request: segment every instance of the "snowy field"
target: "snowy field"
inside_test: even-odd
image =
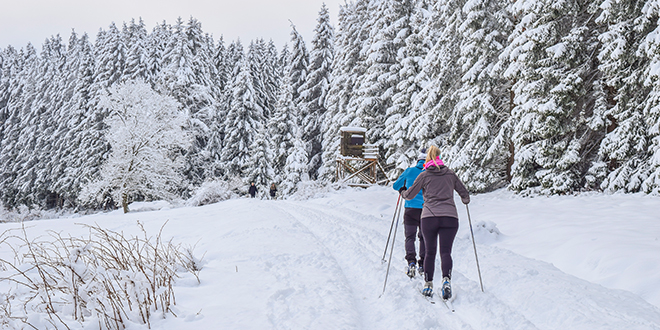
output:
[[[375,187],[367,189],[346,189],[307,201],[238,199],[195,208],[186,207],[124,214],[120,211],[72,218],[26,222],[28,234],[33,237],[52,230],[77,236],[89,233],[80,224],[97,225],[111,230],[139,235],[137,221],[143,222],[146,231],[155,235],[167,220],[162,237],[186,244],[195,245],[197,254],[204,255],[204,269],[200,272],[201,284],[190,274],[184,274],[175,287],[177,316],[151,320],[153,329],[501,329],[660,329],[660,198],[637,195],[587,195],[522,198],[504,190],[472,197],[470,208],[485,291],[481,293],[465,207],[456,198],[461,226],[454,247],[454,314],[442,304],[431,305],[419,293],[422,283],[420,277],[410,280],[405,274],[402,225],[398,227],[391,270],[385,293],[381,297],[387,264],[381,261],[397,199],[397,192],[388,187]],[[18,227],[16,223],[0,223],[0,231]],[[128,329],[147,329],[146,325],[131,324]],[[1,282],[0,291],[6,291],[7,282]],[[4,259],[9,251],[0,251]]]

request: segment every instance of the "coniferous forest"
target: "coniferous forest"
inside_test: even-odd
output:
[[[264,189],[275,181],[285,195],[293,193],[299,181],[333,182],[339,147],[339,127],[350,126],[367,128],[367,142],[378,145],[381,162],[393,177],[415,161],[420,149],[431,144],[441,147],[443,158],[473,192],[485,192],[504,187],[523,193],[568,194],[587,190],[660,194],[660,6],[659,0],[517,0],[354,0],[331,14],[324,5],[320,10],[313,40],[304,40],[292,24],[290,43],[279,48],[271,41],[213,39],[195,18],[159,23],[150,32],[140,18],[99,31],[93,43],[88,35],[72,33],[67,41],[56,35],[46,40],[39,51],[33,46],[0,48],[0,202],[9,209],[22,205],[41,208],[105,208],[136,200],[186,198],[205,182],[240,180],[244,183],[255,182]],[[338,15],[337,27],[331,26],[329,14]]]

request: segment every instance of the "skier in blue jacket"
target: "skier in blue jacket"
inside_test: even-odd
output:
[[[419,265],[418,270],[420,274],[424,273],[423,268],[425,252],[425,246],[420,226],[420,220],[424,201],[421,190],[414,198],[405,202],[404,220],[404,224],[406,259],[408,264],[407,275],[414,278],[417,269],[416,265]],[[401,192],[413,185],[417,177],[423,170],[426,157],[425,149],[418,155],[418,161],[416,165],[405,170],[393,184],[393,189]],[[416,234],[419,239],[419,261],[417,264],[415,245],[415,238]]]

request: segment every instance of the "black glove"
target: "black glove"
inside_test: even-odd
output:
[[[399,193],[402,193],[408,189],[404,186],[406,185],[402,186],[399,190],[398,189]]]

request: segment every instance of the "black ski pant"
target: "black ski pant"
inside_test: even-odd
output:
[[[408,264],[413,263],[423,266],[424,265],[425,251],[425,246],[420,225],[420,220],[422,209],[412,208],[405,208],[404,215],[404,224],[406,260]],[[417,263],[417,256],[415,246],[416,235],[419,239],[419,263]]]
[[[425,281],[433,281],[435,266],[435,261],[438,243],[439,238],[441,266],[443,277],[451,277],[451,272],[453,264],[451,253],[454,240],[458,230],[458,219],[453,217],[430,217],[422,218],[421,223],[422,232],[426,246],[426,253],[424,263]]]

